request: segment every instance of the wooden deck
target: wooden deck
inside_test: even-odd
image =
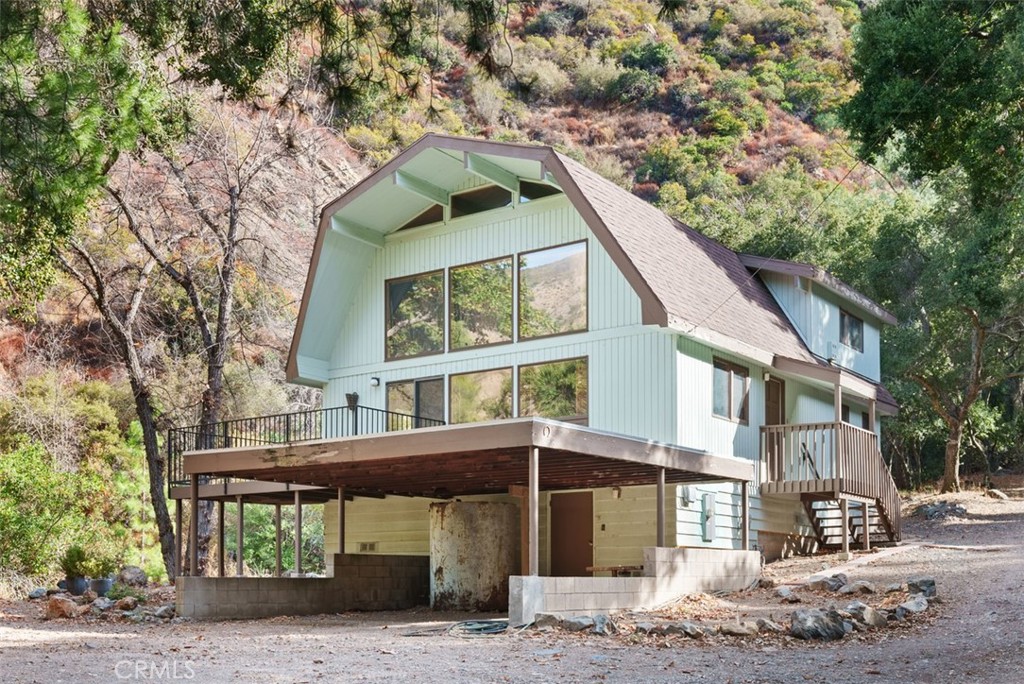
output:
[[[874,433],[843,422],[762,426],[761,431],[762,460],[766,464],[767,476],[761,487],[762,495],[797,498],[806,502],[818,501],[857,502],[873,510],[890,541],[899,541],[901,534],[901,507],[899,493],[878,448],[877,437]]]

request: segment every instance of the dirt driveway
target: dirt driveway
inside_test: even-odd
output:
[[[496,637],[459,638],[440,631],[453,620],[482,617],[441,615],[425,611],[343,615],[236,622],[191,622],[141,625],[85,620],[40,621],[38,606],[30,603],[0,604],[0,682],[115,682],[120,681],[273,682],[320,682],[405,681],[447,683],[464,682],[708,682],[723,683],[866,682],[1024,682],[1024,500],[996,501],[973,493],[955,497],[968,509],[968,518],[937,521],[909,518],[904,537],[911,549],[876,557],[847,571],[851,579],[867,579],[882,585],[922,573],[935,575],[942,600],[921,618],[877,632],[854,634],[834,643],[809,643],[778,636],[741,639],[719,636],[696,642],[683,637],[587,636],[530,630]],[[770,614],[784,622],[793,606],[779,604],[772,590],[763,589],[717,601],[710,612],[738,617]],[[768,573],[779,581],[791,581],[821,569],[831,559],[820,557],[771,565]],[[983,551],[932,547],[925,544],[966,546],[1005,545],[1004,549]],[[826,605],[830,598],[821,594],[819,604]]]

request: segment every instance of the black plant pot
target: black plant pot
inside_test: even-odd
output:
[[[90,582],[89,588],[100,597],[106,596],[106,595],[112,588],[114,580],[111,576],[106,578],[92,579]]]
[[[71,594],[77,596],[81,596],[89,587],[89,580],[84,577],[69,577],[65,579],[67,591]]]

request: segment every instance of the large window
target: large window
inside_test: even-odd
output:
[[[503,368],[484,371],[459,374],[450,376],[450,423],[465,423],[510,418],[512,414],[512,368]]]
[[[450,291],[449,348],[453,350],[512,341],[513,310],[513,293],[512,256],[494,260],[452,268],[450,272]]]
[[[745,368],[720,359],[714,359],[713,368],[713,415],[743,423],[748,422],[748,403],[749,371]]]
[[[444,281],[443,270],[386,281],[386,359],[393,359],[443,352],[444,332]]]
[[[578,242],[557,247],[520,254],[518,262],[519,292],[519,339],[528,339],[587,330],[587,263],[586,242]]]
[[[387,411],[397,415],[388,415],[387,431],[417,428],[424,426],[412,417],[430,419],[438,421],[444,421],[444,379],[439,377],[387,383],[386,390]]]
[[[539,364],[520,366],[519,373],[519,416],[538,416],[554,418],[572,418],[585,417],[588,412],[588,370],[586,358],[573,359]]]
[[[840,341],[845,345],[863,353],[863,321],[844,310],[840,310]]]

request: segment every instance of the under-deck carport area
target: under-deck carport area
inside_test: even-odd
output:
[[[510,494],[521,499],[522,520],[522,576],[539,576],[539,492],[655,484],[658,502],[655,520],[657,547],[665,547],[665,489],[668,484],[728,481],[742,483],[741,551],[749,549],[749,508],[746,484],[754,477],[754,463],[548,419],[524,418],[323,440],[299,444],[214,450],[186,453],[183,466],[191,482],[190,499],[195,506],[200,498],[200,479],[205,476],[238,478],[335,490],[339,503],[339,536],[343,537],[346,493],[426,497],[440,499],[471,495]],[[350,555],[339,554],[329,566],[354,562]],[[647,578],[586,578],[603,582],[649,579]],[[651,559],[652,567],[666,563],[664,554]],[[609,587],[608,593],[626,594],[618,586]],[[194,524],[189,531],[194,543],[196,531]],[[654,568],[646,568],[644,573],[653,577]],[[189,544],[190,553],[195,553],[196,543]],[[338,549],[345,549],[342,537]]]

